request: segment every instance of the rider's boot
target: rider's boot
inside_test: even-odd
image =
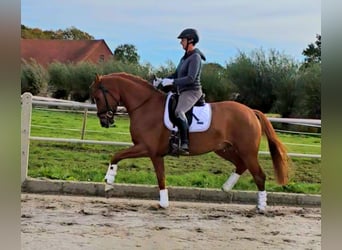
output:
[[[182,155],[189,155],[189,145],[188,147],[189,141],[188,137],[189,129],[188,122],[185,116],[186,115],[181,115],[177,117],[177,126],[179,130],[181,144],[179,150],[179,154]]]

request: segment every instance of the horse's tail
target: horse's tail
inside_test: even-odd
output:
[[[287,184],[288,180],[288,170],[289,160],[285,146],[281,142],[277,136],[273,127],[271,123],[267,118],[262,112],[257,110],[253,110],[260,122],[262,128],[262,132],[266,135],[268,142],[269,148],[273,163],[273,165],[277,182],[281,185]]]

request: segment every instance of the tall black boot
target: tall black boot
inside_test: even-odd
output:
[[[189,148],[188,144],[189,144],[188,134],[189,132],[189,128],[188,123],[186,118],[177,117],[177,124],[176,124],[179,130],[180,137],[181,143],[179,151],[180,156],[181,155],[189,155]]]

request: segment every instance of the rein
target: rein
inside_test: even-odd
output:
[[[141,107],[150,100],[153,95],[152,93],[149,97],[144,100],[141,104],[137,105],[137,107],[131,109],[130,112],[132,113]]]
[[[108,93],[114,100],[117,104],[119,104],[118,103],[112,94],[100,83],[99,88],[102,91],[105,101],[107,111],[97,112],[98,115],[105,113],[108,118],[113,118],[114,116],[114,112],[110,106],[108,101],[107,98],[106,93]],[[141,103],[135,107],[130,110],[130,113],[132,113],[137,110],[150,100],[153,95],[152,93],[148,98],[147,98]]]

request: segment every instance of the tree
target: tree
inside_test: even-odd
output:
[[[152,71],[154,72],[152,73],[158,77],[162,78],[167,77],[173,74],[176,70],[176,66],[171,60],[167,60],[169,61],[166,61],[166,65],[165,66],[163,65],[159,66],[156,70]]]
[[[60,30],[56,32],[61,32],[62,36],[62,39],[69,40],[93,40],[94,38],[94,37],[85,32],[80,30],[73,26],[64,30]]]
[[[265,53],[261,50],[259,51],[255,51],[249,56],[242,52],[229,64],[227,64],[227,71],[229,78],[233,84],[233,92],[237,93],[239,97],[236,100],[252,108],[258,109],[264,112],[268,112],[272,106],[275,98],[274,96],[269,65],[267,63],[267,59]]]
[[[281,96],[286,103],[292,105],[284,108],[292,108],[293,93],[291,92],[292,86],[291,78],[295,73],[298,67],[297,66],[293,59],[272,49],[267,54],[261,49],[259,50],[254,50],[249,56],[241,52],[236,59],[231,62],[226,66],[228,76],[233,84],[233,90],[238,96],[237,101],[238,101],[252,108],[258,109],[265,113],[270,112],[273,106],[277,103],[277,99]],[[288,91],[286,95],[285,94],[284,90]],[[288,114],[287,110],[284,114]],[[282,113],[284,113],[280,110],[278,111]],[[288,87],[290,89],[284,89]]]
[[[206,101],[211,102],[217,101],[221,101],[231,99],[231,92],[230,88],[232,83],[227,79],[224,67],[219,64],[215,63],[207,63],[203,65],[201,81]]]
[[[115,59],[123,62],[126,63],[138,64],[140,59],[140,57],[137,52],[137,50],[135,46],[131,44],[122,44],[117,47],[114,52],[114,57]]]
[[[321,35],[317,34],[315,43],[313,43],[309,44],[307,48],[303,50],[302,55],[306,56],[305,57],[305,64],[303,65],[307,65],[313,63],[321,63]]]
[[[304,63],[301,67],[298,73],[298,85],[301,87],[300,92],[302,94],[302,98],[298,102],[296,113],[297,116],[320,119],[321,115],[321,35],[317,34],[315,43],[309,44],[307,48],[301,53],[306,57]]]
[[[21,38],[26,39],[36,39],[34,38],[43,39],[50,39],[50,38],[52,34],[50,32],[52,31],[42,31],[41,29],[37,28],[29,28],[24,25],[21,25]]]
[[[73,26],[64,30],[60,29],[56,31],[50,30],[42,30],[38,28],[30,28],[24,25],[21,25],[21,38],[26,39],[42,39],[63,40],[61,39],[70,40],[90,40],[94,39],[94,37],[87,33],[80,30]]]
[[[315,119],[321,119],[321,65],[318,63],[313,63],[304,69],[298,72],[298,76],[297,85],[299,86],[299,90],[297,91],[299,96],[296,109],[295,116],[299,117],[303,117]]]

